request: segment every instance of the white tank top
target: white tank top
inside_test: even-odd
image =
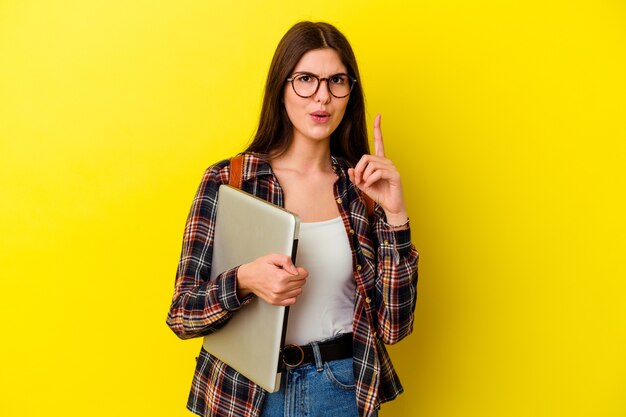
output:
[[[302,293],[295,304],[290,306],[286,339],[286,343],[303,345],[313,341],[319,341],[341,333],[352,332],[352,325],[354,314],[355,290],[356,286],[354,277],[350,244],[341,217],[325,221],[300,224],[299,238],[296,261],[296,265],[304,267],[310,273]]]

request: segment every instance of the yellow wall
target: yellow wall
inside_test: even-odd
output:
[[[390,350],[407,392],[383,409],[382,416],[456,417],[573,416],[626,416],[626,326],[624,162],[626,131],[626,6],[618,0],[502,2],[497,0],[305,2],[251,1],[232,5],[225,1],[4,1],[0,1],[0,304],[3,334],[0,344],[0,416],[188,416],[184,406],[200,341],[178,341],[165,325],[186,213],[205,166],[241,150],[254,132],[268,63],[280,36],[300,19],[328,20],[347,33],[359,58],[370,116],[383,113],[386,149],[404,174],[415,241],[422,255],[415,334]]]

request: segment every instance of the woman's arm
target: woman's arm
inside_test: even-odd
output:
[[[229,176],[224,169],[224,165],[220,163],[206,171],[193,202],[186,224],[181,255],[177,272],[174,295],[166,323],[180,338],[185,339],[206,335],[218,329],[225,324],[236,310],[248,303],[255,294],[272,305],[289,305],[294,304],[309,273],[303,268],[294,266],[288,256],[276,254],[269,254],[224,272],[214,280],[210,281],[218,189],[221,184],[228,183]]]
[[[377,275],[376,279],[378,336],[385,344],[393,344],[401,340],[412,332],[417,293],[416,289],[418,276],[417,264],[419,255],[411,241],[410,230],[408,223],[398,230],[384,221],[380,215],[373,226],[374,243],[377,248]]]
[[[211,269],[211,259],[213,246],[214,226],[217,203],[217,194],[220,184],[228,182],[220,163],[207,169],[194,199],[186,222],[181,255],[177,271],[174,294],[167,320],[168,325],[182,340],[208,334],[225,324],[235,310],[241,307],[242,302],[237,295],[237,267],[221,274],[213,281],[209,281]],[[243,302],[247,301],[252,297],[246,297]]]
[[[376,279],[377,301],[378,336],[385,344],[394,344],[412,332],[416,295],[418,254],[411,242],[407,210],[405,205],[400,175],[392,161],[385,156],[381,126],[381,116],[377,115],[374,122],[374,155],[364,155],[353,169],[348,170],[351,181],[378,204],[374,217],[372,234],[377,252],[377,275]]]

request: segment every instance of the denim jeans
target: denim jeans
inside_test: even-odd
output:
[[[358,417],[353,369],[353,358],[348,358],[321,363],[319,348],[316,343],[311,343],[315,358],[315,362],[296,368],[290,369],[283,374],[280,390],[267,396],[260,417]]]

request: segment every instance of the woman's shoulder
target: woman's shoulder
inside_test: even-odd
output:
[[[212,164],[205,169],[202,181],[205,183],[223,183],[228,181],[228,174],[230,163],[230,158],[218,161]]]
[[[232,169],[231,169],[234,163],[238,163],[241,168],[241,175],[247,178],[256,174],[260,171],[270,170],[266,155],[258,153],[241,153],[228,158],[221,160],[210,165],[205,171],[203,180],[221,183],[228,183]]]

